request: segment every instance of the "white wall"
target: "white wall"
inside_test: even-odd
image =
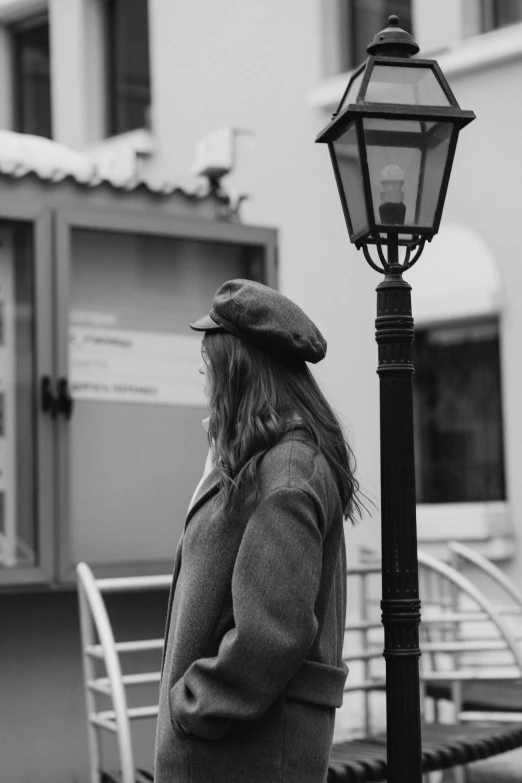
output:
[[[522,252],[519,233],[520,217],[520,183],[522,176],[522,155],[520,143],[520,128],[522,124],[522,103],[514,97],[522,78],[522,52],[520,59],[497,67],[453,78],[452,85],[461,106],[475,110],[477,119],[461,133],[443,219],[463,223],[480,235],[492,251],[498,264],[502,288],[501,338],[505,458],[508,500],[513,521],[515,537],[513,560],[506,566],[518,583],[522,585],[522,485],[519,475],[522,464],[522,408],[520,404],[522,389],[522,370],[520,336],[522,332],[522,309],[520,305],[520,292],[522,288]],[[473,276],[473,258],[469,258],[469,275]]]
[[[429,57],[431,52],[442,50],[461,38],[463,13],[461,3],[457,0],[440,0],[436,3],[428,3],[424,0],[412,0],[412,12],[413,28],[412,32],[415,39],[421,48],[420,56]],[[470,6],[478,5],[479,0],[462,0]]]
[[[195,142],[210,130],[224,126],[250,129],[255,135],[248,144],[239,142],[237,171],[223,182],[227,188],[252,195],[244,210],[245,221],[276,226],[280,229],[280,289],[299,303],[317,323],[329,341],[328,356],[315,372],[351,432],[364,487],[374,496],[378,495],[378,380],[375,373],[377,356],[374,340],[375,288],[379,280],[349,243],[327,150],[313,141],[330,116],[326,113],[309,109],[305,101],[308,90],[322,79],[319,2],[303,0],[298,5],[271,0],[248,5],[238,0],[216,3],[199,0],[184,5],[151,0],[153,107],[152,125],[159,151],[151,164],[151,177],[165,181],[174,172],[184,180],[190,176]],[[349,555],[356,558],[355,541],[368,536],[378,548],[378,521],[366,522],[350,537]]]
[[[297,300],[319,324],[329,342],[328,357],[315,372],[351,431],[364,488],[379,499],[379,469],[378,380],[375,372],[377,351],[373,341],[376,275],[349,243],[327,152],[312,140],[329,119],[329,112],[311,108],[307,102],[310,90],[324,82],[325,43],[321,39],[324,24],[322,3],[318,0],[303,0],[298,7],[273,1],[246,5],[237,0],[217,4],[196,0],[185,8],[159,0],[150,0],[153,95],[152,125],[157,151],[147,170],[159,182],[174,177],[190,183],[195,142],[214,128],[229,126],[253,131],[253,138],[239,140],[237,170],[223,182],[226,188],[252,195],[244,209],[245,221],[279,226],[280,232],[280,283],[282,291]],[[522,495],[513,479],[522,456],[515,432],[522,423],[517,400],[522,382],[522,371],[516,358],[519,325],[513,294],[521,273],[515,232],[499,229],[504,224],[516,226],[516,200],[505,193],[519,187],[515,171],[522,169],[518,138],[522,109],[510,93],[520,77],[520,64],[510,62],[449,77],[461,107],[475,110],[478,119],[463,131],[457,152],[443,219],[472,229],[485,243],[499,261],[507,295],[502,328],[505,432],[509,500],[516,525],[522,509]],[[414,33],[424,51],[448,48],[455,52],[464,33],[463,5],[447,1],[442,8],[414,0]],[[356,559],[355,542],[379,546],[378,513],[349,536],[349,554]],[[516,578],[522,580],[522,552],[517,552]]]
[[[307,105],[309,91],[324,81],[323,5],[319,0],[303,0],[298,7],[273,1],[246,5],[237,0],[217,4],[196,0],[185,8],[159,0],[151,0],[151,39],[153,91],[153,130],[158,150],[148,169],[152,177],[161,181],[173,176],[189,182],[195,142],[215,127],[230,126],[252,130],[253,138],[239,141],[237,171],[223,182],[228,189],[252,194],[243,211],[246,221],[276,225],[280,230],[280,289],[301,303],[322,328],[329,342],[328,358],[315,371],[351,431],[364,487],[379,498],[378,386],[373,326],[377,277],[349,242],[326,150],[312,141],[329,118],[329,113]],[[508,498],[516,529],[522,510],[522,488],[516,480],[517,466],[522,464],[522,441],[516,435],[522,425],[518,396],[522,383],[518,346],[522,315],[516,308],[517,283],[521,276],[520,252],[515,230],[519,211],[516,198],[522,166],[519,139],[522,111],[512,92],[520,81],[522,65],[517,59],[450,76],[450,83],[462,107],[475,110],[478,119],[462,132],[452,175],[443,220],[467,227],[483,240],[498,261],[506,295],[502,320],[503,377]],[[454,59],[466,26],[463,4],[445,1],[444,8],[414,0],[414,33],[424,52],[449,49]],[[349,553],[355,558],[355,542],[363,541],[379,548],[378,514],[372,522],[365,522],[350,538]],[[518,549],[511,571],[522,582],[522,552]]]

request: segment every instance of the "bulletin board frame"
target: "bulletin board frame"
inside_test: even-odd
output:
[[[259,249],[262,256],[263,282],[272,287],[277,287],[277,229],[202,218],[179,217],[129,210],[80,209],[76,207],[58,209],[54,216],[55,258],[55,333],[56,378],[68,377],[68,346],[69,306],[71,294],[71,256],[72,232],[78,229],[153,236],[177,239],[226,243]],[[69,422],[60,416],[56,423],[57,449],[57,492],[56,501],[58,525],[57,550],[57,580],[62,585],[72,585],[75,579],[75,563],[71,555],[71,538],[70,453]],[[96,576],[128,576],[171,572],[172,558],[167,559],[145,560],[134,559],[127,563],[107,563],[92,566]]]

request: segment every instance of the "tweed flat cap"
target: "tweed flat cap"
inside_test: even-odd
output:
[[[196,331],[207,331],[224,330],[245,341],[269,352],[281,355],[291,355],[312,363],[316,363],[323,359],[326,353],[327,343],[317,327],[298,305],[274,289],[253,281],[242,279],[236,279],[225,282],[214,295],[211,311],[189,325]]]

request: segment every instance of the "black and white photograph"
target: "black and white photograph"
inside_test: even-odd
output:
[[[522,304],[522,0],[0,0],[0,783],[522,783]]]

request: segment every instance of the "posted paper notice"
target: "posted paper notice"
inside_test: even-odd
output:
[[[81,400],[206,407],[203,391],[203,379],[198,370],[201,363],[201,339],[197,337],[164,333],[154,333],[75,325],[70,325],[69,330],[69,355],[71,391],[73,398]]]

